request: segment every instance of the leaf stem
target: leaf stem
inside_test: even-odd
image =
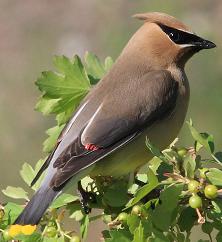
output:
[[[221,166],[222,166],[222,164],[217,158],[214,154],[211,154],[212,158]]]
[[[214,242],[213,241],[211,234],[210,233],[208,234],[210,241],[210,242]]]

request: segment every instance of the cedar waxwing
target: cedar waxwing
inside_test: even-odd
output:
[[[50,204],[65,188],[71,180],[76,182],[87,174],[94,176],[118,176],[132,172],[149,161],[152,157],[145,144],[146,136],[158,147],[162,149],[169,145],[178,134],[184,122],[189,102],[189,84],[184,69],[185,64],[189,58],[200,50],[214,48],[215,44],[196,35],[185,25],[173,17],[162,13],[146,13],[134,15],[139,19],[144,20],[144,23],[132,37],[110,70],[100,82],[95,86],[91,90],[81,103],[59,137],[56,147],[50,155],[32,183],[32,186],[46,168],[46,175],[41,186],[26,206],[24,210],[16,220],[14,224],[37,224]]]

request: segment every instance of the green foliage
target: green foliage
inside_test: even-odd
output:
[[[206,133],[199,133],[193,126],[192,122],[187,123],[195,143],[192,148],[178,147],[174,141],[167,150],[161,151],[150,140],[146,139],[147,150],[151,152],[155,157],[134,176],[134,174],[119,178],[105,177],[85,178],[81,181],[84,190],[90,194],[89,206],[93,209],[100,208],[100,214],[95,216],[91,214],[85,215],[81,208],[79,198],[71,194],[65,193],[60,196],[53,202],[41,221],[37,231],[28,235],[21,232],[12,238],[23,241],[55,242],[72,241],[80,241],[79,237],[84,241],[87,237],[88,229],[93,220],[102,219],[108,228],[102,232],[104,242],[162,242],[189,242],[192,228],[198,224],[202,224],[202,231],[211,238],[211,232],[215,231],[217,241],[221,241],[222,202],[220,196],[205,194],[205,187],[212,184],[217,186],[217,194],[221,192],[222,183],[221,152],[215,152],[215,146],[213,137]],[[48,71],[43,73],[36,83],[42,94],[35,108],[44,115],[55,114],[56,125],[47,131],[48,137],[43,145],[44,152],[49,153],[55,147],[57,138],[74,111],[93,85],[97,83],[107,72],[113,64],[112,58],[108,57],[103,64],[93,53],[86,53],[83,63],[78,56],[70,59],[64,56],[54,58],[54,64],[57,72]],[[39,180],[32,188],[32,192],[25,191],[46,159],[40,159],[34,168],[26,162],[19,173],[27,186],[23,188],[9,186],[2,192],[7,196],[14,199],[22,199],[15,203],[9,202],[0,208],[0,241],[8,241],[7,235],[11,233],[8,225],[12,224],[23,208],[19,202],[23,200],[27,201],[39,187],[43,176]],[[65,216],[80,223],[79,236],[73,231],[69,231],[66,227]],[[195,204],[189,205],[189,199],[197,196],[202,204],[201,208]],[[201,157],[203,149],[206,157]]]
[[[15,187],[9,186],[4,190],[2,190],[3,194],[9,197],[16,199],[23,199],[28,200],[27,192],[22,188],[20,187]]]

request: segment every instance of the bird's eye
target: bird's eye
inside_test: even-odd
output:
[[[173,31],[168,34],[168,35],[172,41],[174,41],[176,44],[180,39],[180,33],[175,31]]]

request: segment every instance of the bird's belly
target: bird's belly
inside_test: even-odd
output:
[[[185,118],[186,110],[186,106],[177,105],[175,109],[173,114],[162,120],[154,124],[150,127],[145,130],[145,132],[130,143],[116,151],[110,155],[96,163],[96,164],[91,173],[92,176],[98,176],[96,175],[107,176],[120,176],[126,174],[135,170],[146,163],[152,158],[152,154],[148,149],[145,144],[146,137],[157,147],[161,150],[167,147],[177,136],[183,124]]]

